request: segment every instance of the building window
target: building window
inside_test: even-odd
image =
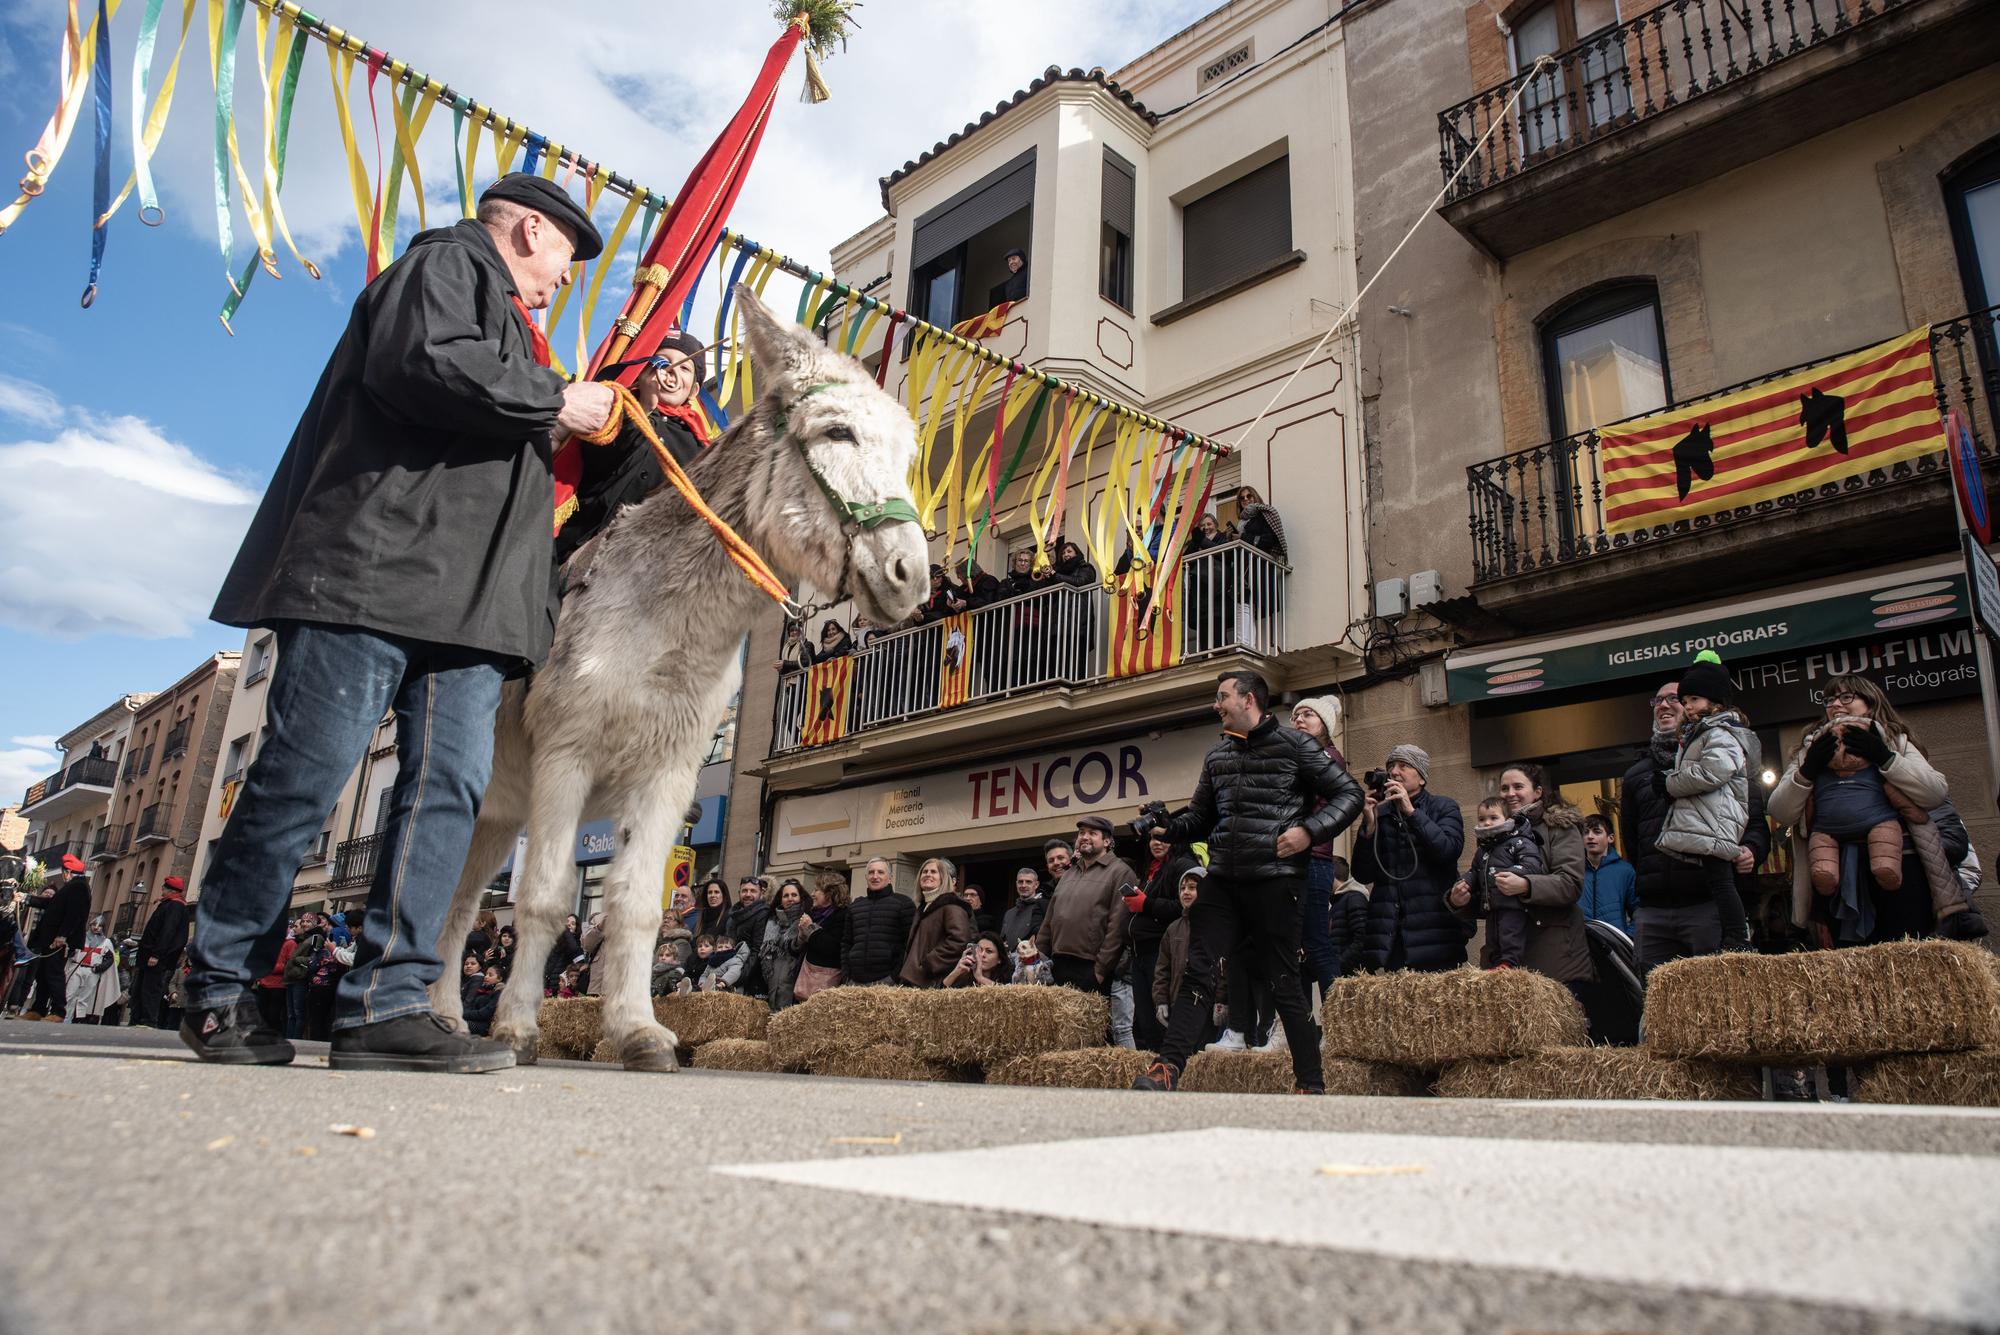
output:
[[[1556,439],[1660,409],[1672,399],[1657,290],[1650,282],[1619,285],[1579,298],[1545,321],[1542,328],[1543,360],[1552,434]]]
[[[267,636],[252,644],[244,679],[245,685],[255,683],[263,679],[268,673],[271,666],[275,637]]]
[[[1009,251],[1018,249],[1031,255],[1035,154],[1033,148],[916,219],[912,237],[910,310],[942,328],[982,313],[1005,300],[1010,273],[1006,260]]]
[[[246,733],[230,742],[226,755],[222,781],[226,783],[240,778],[250,762],[250,748],[253,735]]]
[[[1183,240],[1182,302],[1189,302],[1252,275],[1292,252],[1288,155],[1283,155],[1208,193],[1185,203],[1182,208]]]
[[[1511,19],[1510,52],[1516,77],[1531,70],[1539,56],[1575,52],[1569,59],[1548,66],[1532,78],[1522,92],[1518,110],[1521,146],[1528,156],[1561,146],[1570,136],[1572,114],[1581,113],[1592,130],[1630,114],[1630,83],[1626,68],[1624,43],[1607,34],[1618,22],[1616,0],[1549,0],[1521,11]]]
[[[1104,152],[1102,172],[1102,209],[1100,267],[1100,294],[1129,314],[1134,309],[1133,284],[1136,184],[1136,168],[1108,147]]]

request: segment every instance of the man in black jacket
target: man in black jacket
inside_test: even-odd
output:
[[[266,703],[270,735],[251,768],[214,853],[195,919],[182,1039],[204,1060],[242,1064],[289,1063],[292,1045],[260,1020],[249,990],[278,957],[294,873],[385,713],[397,715],[399,772],[354,962],[338,984],[330,1065],[337,1069],[487,1072],[514,1064],[506,1045],[463,1035],[432,1015],[426,988],[443,971],[435,947],[488,776],[501,681],[542,660],[551,645],[556,605],[552,560],[554,432],[592,432],[606,421],[614,396],[605,384],[565,384],[528,312],[548,307],[578,261],[596,256],[602,243],[586,212],[553,182],[516,172],[486,190],[475,218],[422,234],[362,292],[219,594],[212,616],[228,625],[275,627],[279,652]]]
[[[179,964],[187,942],[190,911],[185,899],[184,878],[170,875],[163,880],[163,897],[155,907],[139,939],[135,989],[136,1020],[140,1024],[159,1028],[166,984]]]
[[[1465,846],[1462,813],[1457,801],[1428,790],[1429,755],[1413,744],[1392,747],[1385,763],[1386,778],[1381,799],[1369,793],[1354,848],[1354,875],[1371,887],[1361,952],[1362,967],[1369,970],[1447,971],[1465,964],[1472,925],[1451,912],[1445,897],[1458,878],[1458,860]]]
[[[1323,1093],[1320,1032],[1299,982],[1301,903],[1312,845],[1330,840],[1354,821],[1364,802],[1360,788],[1318,743],[1269,716],[1269,687],[1258,674],[1240,671],[1221,674],[1214,704],[1224,726],[1224,740],[1209,752],[1188,808],[1168,818],[1161,803],[1150,803],[1141,814],[1147,828],[1163,822],[1177,845],[1207,840],[1211,860],[1191,913],[1189,959],[1157,1060],[1133,1085],[1137,1089],[1172,1091],[1186,1062],[1199,1044],[1203,1022],[1213,1005],[1221,962],[1248,970],[1270,986],[1291,1052],[1298,1091]],[[1326,804],[1313,812],[1315,797]]]
[[[849,984],[871,984],[893,982],[900,972],[916,916],[915,901],[894,889],[890,864],[883,858],[872,859],[865,868],[865,894],[850,903],[846,912],[841,954],[843,981]]]
[[[767,994],[768,983],[763,974],[760,952],[766,929],[772,917],[772,909],[767,882],[762,877],[746,876],[739,881],[739,901],[731,908],[728,921],[731,939],[751,946],[749,961],[738,981],[737,990],[746,995],[763,996]]]
[[[83,946],[92,896],[82,860],[74,854],[65,853],[40,894],[30,896],[30,906],[42,910],[28,940],[29,950],[38,957],[34,963],[35,996],[34,1009],[23,1014],[23,1019],[61,1021],[66,1007],[66,968],[70,952]]]

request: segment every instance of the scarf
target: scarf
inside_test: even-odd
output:
[[[838,910],[838,906],[830,904],[822,908],[811,908],[806,913],[817,926],[824,926]]]
[[[699,402],[691,398],[688,403],[680,405],[656,404],[652,411],[654,415],[681,422],[705,448],[717,435],[713,426]]]

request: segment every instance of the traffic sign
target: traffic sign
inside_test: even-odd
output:
[[[1993,542],[1992,516],[1983,482],[1974,438],[1962,414],[1956,409],[1951,409],[1945,418],[1946,452],[1950,462],[1954,486],[1959,496],[1961,520],[1983,546]]]
[[[1975,534],[1961,528],[1961,540],[1968,584],[1971,591],[1975,623],[1990,637],[2000,643],[2000,571]]]

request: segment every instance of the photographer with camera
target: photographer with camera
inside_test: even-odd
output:
[[[1390,749],[1384,767],[1365,776],[1367,794],[1354,849],[1353,871],[1357,880],[1372,886],[1360,962],[1367,971],[1445,971],[1465,964],[1471,928],[1449,908],[1445,897],[1458,878],[1457,862],[1464,848],[1464,824],[1458,803],[1427,788],[1430,759],[1424,749],[1403,743]]]
[[[1331,839],[1353,821],[1363,805],[1360,789],[1322,746],[1269,715],[1269,686],[1256,672],[1236,671],[1221,674],[1214,702],[1225,736],[1208,754],[1188,808],[1170,817],[1158,801],[1141,809],[1141,833],[1163,824],[1177,845],[1205,839],[1212,859],[1189,912],[1190,940],[1187,967],[1173,1004],[1158,1059],[1134,1084],[1135,1090],[1172,1091],[1201,1038],[1203,1024],[1212,1009],[1222,959],[1270,984],[1292,1055],[1296,1088],[1303,1093],[1323,1093],[1319,1029],[1299,983],[1300,909],[1313,844]]]

